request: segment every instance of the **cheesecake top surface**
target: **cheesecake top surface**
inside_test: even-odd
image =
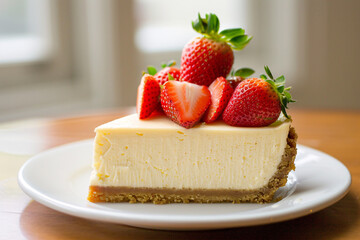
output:
[[[291,120],[287,119],[283,117],[279,117],[277,121],[270,125],[265,127],[236,127],[225,124],[222,120],[218,120],[214,122],[209,124],[203,123],[199,123],[192,128],[188,129],[180,126],[172,121],[164,115],[160,115],[152,116],[144,120],[140,120],[137,114],[132,114],[112,121],[99,126],[94,131],[101,130],[126,129],[140,129],[144,130],[151,129],[160,129],[168,130],[166,129],[177,130],[182,132],[191,131],[230,131],[248,131],[250,132],[255,131],[268,130],[275,129],[284,125],[290,125]]]
[[[186,131],[220,130],[223,131],[251,131],[268,130],[277,128],[286,123],[286,125],[291,123],[291,120],[281,117],[277,121],[270,125],[265,127],[235,127],[228,125],[221,120],[218,120],[214,122],[209,124],[203,123],[199,123],[192,128],[188,129],[180,126],[172,121],[164,115],[160,115],[152,116],[144,120],[140,120],[137,114],[132,114],[127,116],[126,116],[98,126],[95,130],[100,130],[125,129],[155,129],[175,129],[183,132]]]

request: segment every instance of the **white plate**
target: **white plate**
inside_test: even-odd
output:
[[[298,144],[298,154],[296,160],[296,171],[290,173],[288,182],[286,186],[278,190],[277,195],[284,198],[279,202],[267,204],[174,204],[162,205],[118,203],[92,203],[86,200],[92,159],[92,139],[62,146],[49,150],[31,158],[22,167],[18,176],[18,182],[23,191],[37,201],[49,207],[64,213],[84,218],[124,224],[139,227],[156,229],[183,230],[215,229],[266,224],[287,220],[313,213],[331,205],[342,198],[347,192],[351,183],[350,173],[344,165],[334,158],[324,153]]]

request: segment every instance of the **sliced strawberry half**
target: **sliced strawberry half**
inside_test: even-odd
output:
[[[211,103],[206,112],[204,115],[203,119],[206,123],[210,123],[216,120],[221,114],[227,105],[231,97],[234,90],[233,89],[230,83],[223,77],[219,77],[209,86],[209,90],[211,94]]]
[[[165,83],[163,88],[161,92],[161,105],[166,115],[173,121],[182,126],[186,128],[190,128],[196,124],[201,118],[210,104],[211,100],[211,96],[210,92],[206,86],[199,86],[199,85],[186,82],[173,81],[169,81]]]
[[[136,106],[138,115],[139,115],[139,119],[144,119],[150,116],[153,111],[159,106],[160,86],[158,82],[156,81],[154,77],[148,74],[145,74],[142,78],[140,84],[138,88],[137,102]]]

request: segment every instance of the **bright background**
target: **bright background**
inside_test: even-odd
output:
[[[263,73],[263,65],[269,65],[275,75],[285,74],[287,84],[293,87],[292,93],[297,102],[291,107],[302,108],[329,109],[353,109],[360,110],[360,81],[358,77],[360,49],[360,1],[354,0],[343,1],[339,0],[240,0],[196,0],[174,0],[170,1],[158,0],[112,0],[102,1],[80,0],[0,0],[0,122],[21,118],[83,114],[125,106],[135,105],[137,86],[140,80],[142,71],[150,64],[159,67],[161,63],[172,59],[176,60],[179,67],[182,48],[189,40],[197,35],[191,28],[191,22],[199,12],[203,14],[210,12],[216,13],[220,19],[221,29],[231,27],[244,27],[247,33],[255,37],[244,50],[235,54],[235,68],[244,67],[254,68],[257,76]]]

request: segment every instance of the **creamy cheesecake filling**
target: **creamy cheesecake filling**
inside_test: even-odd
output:
[[[95,186],[144,188],[197,189],[239,189],[247,190],[258,189],[267,185],[270,179],[275,173],[280,162],[286,146],[286,141],[291,121],[279,121],[269,126],[260,128],[243,128],[229,126],[220,121],[209,125],[200,124],[190,129],[184,129],[162,116],[146,120],[141,120],[134,114],[103,125],[96,129],[96,137],[94,145],[94,152],[93,169],[90,185]]]

